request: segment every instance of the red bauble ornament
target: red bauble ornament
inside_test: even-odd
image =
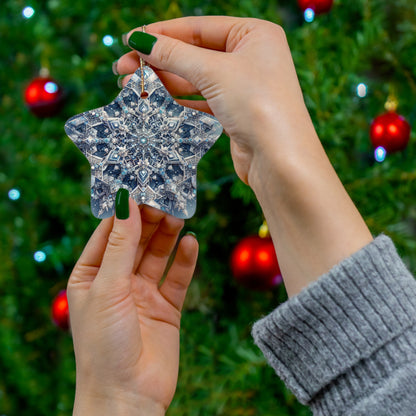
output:
[[[331,9],[333,4],[333,0],[298,0],[299,7],[300,7],[302,11],[304,11],[308,9],[312,9],[313,10],[315,14],[321,14],[329,12]]]
[[[370,137],[374,148],[383,147],[387,153],[391,153],[405,149],[410,138],[411,127],[404,117],[393,111],[389,111],[375,118],[372,123],[370,129]]]
[[[39,117],[49,117],[57,114],[62,107],[63,99],[63,94],[62,90],[55,80],[49,77],[37,77],[26,88],[24,96],[25,102],[32,113]]]
[[[231,256],[231,267],[234,278],[242,285],[252,289],[261,290],[265,290],[270,289],[282,282],[282,278],[273,243],[271,237],[261,238],[257,236],[249,236],[241,240],[234,249]]]
[[[69,311],[66,290],[62,290],[54,299],[52,303],[51,312],[53,322],[59,327],[66,330],[69,328]]]

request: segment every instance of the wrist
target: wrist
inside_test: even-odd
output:
[[[77,391],[75,397],[73,416],[122,416],[164,416],[166,410],[161,404],[156,402],[149,398],[141,396],[137,394],[115,393],[103,393],[97,394]]]
[[[248,183],[255,193],[258,199],[267,199],[275,196],[272,190],[277,191],[277,186],[280,185],[280,191],[284,190],[286,186],[294,187],[302,186],[302,175],[312,168],[312,164],[327,164],[331,167],[306,108],[299,108],[295,114],[285,116],[283,120],[278,117],[273,117],[273,113],[264,108],[258,115],[259,123],[259,130],[255,136],[256,145],[252,153],[252,161],[248,174]]]
[[[269,141],[262,151],[254,152],[248,180],[263,210],[275,246],[286,288],[289,296],[294,295],[329,270],[336,264],[360,249],[371,241],[372,237],[364,221],[341,183],[326,154],[314,129],[307,126],[309,122],[305,119],[298,129],[288,129],[283,141],[281,136],[273,142]],[[265,129],[263,135],[272,134]],[[267,140],[265,136],[258,141]]]

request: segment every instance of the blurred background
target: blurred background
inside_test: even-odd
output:
[[[90,213],[90,168],[88,162],[64,133],[63,124],[71,116],[109,103],[119,92],[111,63],[129,49],[121,44],[121,35],[134,27],[160,20],[190,15],[219,14],[264,18],[285,27],[308,108],[330,159],[374,235],[385,233],[392,237],[410,270],[416,272],[416,205],[415,166],[416,146],[410,128],[416,117],[416,6],[414,0],[314,0],[156,0],[150,1],[66,0],[2,0],[0,10],[1,55],[0,161],[0,414],[7,416],[71,415],[74,394],[75,370],[71,334],[66,328],[65,302],[55,297],[64,289],[73,266],[98,221]],[[234,173],[229,152],[229,139],[223,135],[200,163],[198,173],[198,203],[196,215],[186,222],[185,229],[196,233],[201,247],[197,270],[188,295],[183,316],[180,377],[177,393],[168,412],[170,416],[228,415],[311,415],[310,410],[301,406],[275,375],[251,340],[250,331],[252,323],[286,300],[286,293],[278,278],[263,265],[244,263],[244,258],[267,248],[267,239],[246,239],[256,234],[263,221],[262,213],[250,189],[240,182]]]

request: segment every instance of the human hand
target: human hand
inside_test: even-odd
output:
[[[130,216],[126,219],[111,218],[103,220],[94,232],[70,276],[67,291],[77,370],[76,391],[74,415],[162,415],[170,404],[176,388],[179,357],[179,331],[182,305],[195,267],[198,248],[197,240],[191,236],[184,236],[178,246],[176,254],[165,279],[160,283],[184,221],[147,206],[139,208],[131,198],[129,204]]]
[[[138,68],[140,56],[156,70],[162,81],[173,96],[201,94],[207,101],[176,100],[181,104],[212,113],[218,118],[231,139],[231,153],[237,174],[243,181],[251,186],[262,208],[274,242],[286,288],[290,296],[297,293],[337,263],[370,242],[372,237],[365,223],[343,187],[324,151],[305,105],[288,44],[282,27],[269,22],[260,20],[219,16],[184,17],[183,18],[151,24],[146,27],[147,34],[140,33],[140,27],[127,34],[128,44],[141,52],[132,51],[121,57],[115,67],[119,74],[130,74]]]
[[[279,147],[279,142],[290,142],[287,137],[300,137],[314,130],[305,106],[290,52],[283,29],[279,26],[267,21],[219,16],[207,16],[203,17],[188,17],[146,25],[146,33],[158,36],[150,55],[133,51],[121,57],[116,66],[117,72],[121,74],[132,74],[139,65],[139,55],[154,68],[162,81],[173,96],[202,95],[207,101],[176,100],[181,104],[214,114],[218,119],[231,139],[231,151],[236,172],[243,181],[251,184],[250,173],[254,159],[258,156],[260,163],[264,163],[264,154],[270,153],[271,149]],[[128,40],[134,31],[141,32],[139,27],[127,35]],[[126,76],[123,81],[124,86],[130,77]],[[286,149],[290,143],[285,143]]]

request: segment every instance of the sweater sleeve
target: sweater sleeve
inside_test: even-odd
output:
[[[333,268],[296,296],[290,299],[254,325],[252,333],[255,341],[275,371],[303,404],[308,404],[317,416],[411,416],[416,414],[416,282],[399,257],[391,240],[383,234],[365,247]]]

